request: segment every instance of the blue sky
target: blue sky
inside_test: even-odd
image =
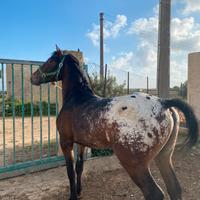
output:
[[[121,0],[100,1],[90,0],[89,1],[73,0],[69,1],[65,0],[28,0],[20,0],[16,1],[11,0],[1,1],[0,24],[2,28],[0,44],[0,53],[1,57],[5,57],[21,59],[35,59],[43,60],[47,58],[50,52],[54,51],[55,44],[57,44],[64,49],[75,49],[80,48],[86,56],[97,61],[99,56],[97,48],[94,48],[88,37],[86,37],[87,32],[92,28],[92,24],[94,23],[98,24],[99,20],[99,12],[105,12],[105,17],[112,21],[115,20],[116,15],[125,13],[130,20],[136,19],[145,15],[150,15],[152,7],[156,4],[156,1],[148,1],[146,5],[146,9],[142,9],[145,0],[141,1],[135,6],[133,1],[129,1],[125,3]],[[121,49],[124,45],[117,47]],[[119,43],[120,39],[116,42]]]
[[[105,12],[105,62],[109,64],[112,68],[137,74],[144,77],[149,76],[152,80],[156,78],[157,40],[157,32],[158,0],[108,0],[110,1],[102,0],[33,0],[7,0],[0,3],[1,12],[0,13],[0,25],[1,29],[0,40],[0,58],[36,60],[46,60],[55,48],[56,43],[63,49],[71,49],[75,50],[79,48],[84,54],[85,58],[88,63],[99,63],[99,44],[98,46],[99,12]],[[181,82],[187,80],[187,53],[200,50],[200,19],[199,15],[200,9],[200,2],[197,0],[174,0],[172,6],[172,24],[171,85],[177,85]]]

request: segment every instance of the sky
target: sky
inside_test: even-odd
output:
[[[0,58],[30,60],[45,61],[55,49],[55,43],[62,49],[75,50],[79,49],[84,52],[85,63],[94,63],[99,64],[99,13],[104,11],[105,63],[115,72],[117,76],[126,76],[126,72],[130,71],[132,77],[135,81],[135,85],[142,85],[147,75],[154,86],[156,78],[157,58],[158,15],[159,0],[84,0],[7,0],[0,2],[0,31]],[[200,0],[172,0],[171,35],[171,86],[178,85],[187,80],[187,63],[188,53],[200,51]]]

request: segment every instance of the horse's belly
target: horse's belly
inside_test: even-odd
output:
[[[151,121],[147,121],[143,119],[136,119],[135,123],[129,121],[125,121],[121,122],[120,119],[117,123],[118,129],[118,131],[115,137],[116,143],[117,143],[125,147],[125,148],[129,148],[132,152],[147,152],[152,151],[156,149],[161,149],[162,147],[167,141],[171,133],[173,122],[170,118],[172,117],[166,113],[163,118],[161,122],[156,119],[152,119]]]
[[[99,120],[92,119],[94,120],[85,121],[82,123],[76,124],[76,126],[74,126],[74,138],[75,142],[80,143],[83,145],[93,148],[108,148],[112,147],[114,139],[114,134],[115,134],[117,130],[114,126],[112,127],[106,123],[107,122],[102,119],[97,119]]]

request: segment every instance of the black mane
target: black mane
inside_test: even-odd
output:
[[[87,96],[94,96],[94,93],[90,86],[88,81],[88,77],[86,77],[86,72],[84,72],[84,70],[82,66],[80,66],[80,64],[77,58],[71,54],[68,54],[66,57],[66,61],[69,68],[70,77],[69,75],[70,82],[73,84],[73,93],[82,94],[80,95]]]

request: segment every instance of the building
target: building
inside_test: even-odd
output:
[[[193,108],[199,120],[200,120],[200,52],[195,52],[197,53],[193,53],[189,54],[188,59],[188,87],[187,98],[189,103]]]

